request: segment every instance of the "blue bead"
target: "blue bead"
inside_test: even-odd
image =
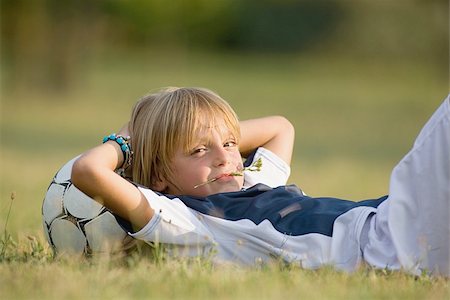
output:
[[[128,146],[125,144],[124,143],[121,147],[122,151],[126,152],[129,151]]]
[[[109,139],[110,139],[114,140],[116,136],[115,134],[111,134],[109,137]]]
[[[123,138],[119,137],[116,139],[116,141],[119,145],[123,145],[124,143],[124,142]]]

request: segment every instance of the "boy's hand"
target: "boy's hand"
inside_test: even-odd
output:
[[[128,126],[128,121],[120,130],[118,134],[123,136],[125,137],[130,136],[130,134]]]

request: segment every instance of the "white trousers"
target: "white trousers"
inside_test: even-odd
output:
[[[371,265],[379,268],[402,269],[419,275],[423,272],[439,275],[450,276],[450,119],[450,95],[445,100],[422,129],[411,150],[398,164],[392,171],[390,181],[389,198],[379,206],[377,213],[370,218],[365,228],[365,242],[362,250],[364,260]]]

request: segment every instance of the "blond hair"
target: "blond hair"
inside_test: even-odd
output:
[[[240,136],[240,129],[238,119],[230,105],[217,94],[207,89],[201,88],[182,88],[170,87],[145,96],[137,102],[133,109],[129,128],[132,139],[132,148],[134,152],[133,161],[133,182],[152,188],[156,180],[164,178],[169,181],[173,174],[170,164],[177,150],[181,148],[186,153],[194,147],[197,134],[202,130],[223,124],[227,127],[238,143]]]

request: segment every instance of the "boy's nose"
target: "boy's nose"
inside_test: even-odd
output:
[[[227,151],[223,148],[221,147],[216,150],[215,159],[215,165],[218,166],[224,166],[229,163],[229,155]]]

